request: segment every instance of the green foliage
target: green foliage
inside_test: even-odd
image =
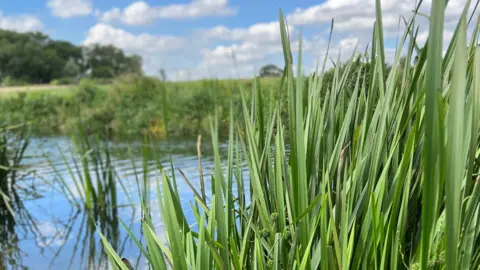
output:
[[[210,135],[208,118],[214,114],[216,107],[219,119],[220,133],[221,138],[228,136],[229,108],[232,100],[235,114],[241,113],[241,99],[239,88],[252,85],[252,80],[218,80],[174,83],[170,82],[163,82],[153,77],[148,77],[131,74],[118,77],[107,87],[99,85],[97,80],[85,78],[80,81],[79,85],[70,89],[62,90],[62,95],[49,91],[15,94],[0,97],[0,113],[15,123],[26,119],[32,122],[32,129],[38,135],[73,134],[76,128],[77,122],[81,120],[90,133],[108,134],[115,137],[138,137],[146,134],[159,138],[164,138],[168,135],[172,137],[195,137],[200,134],[206,136]],[[256,82],[265,100],[278,98],[275,93],[281,80],[267,77]],[[53,83],[61,83],[61,79]]]
[[[111,78],[124,73],[136,73],[140,74],[142,71],[142,59],[137,55],[126,56],[123,51],[112,46],[108,46],[94,45],[90,47],[77,46],[65,41],[59,41],[50,39],[47,35],[37,32],[21,33],[5,30],[0,30],[0,80],[2,80],[4,85],[14,85],[13,82],[36,83],[48,83],[55,79],[66,78],[76,78],[89,72],[90,76],[94,77]]]
[[[91,72],[89,76],[96,78],[113,78],[123,74],[142,74],[142,58],[136,55],[130,56],[126,56],[122,50],[110,45],[104,46],[97,44],[84,48],[86,68]]]
[[[76,58],[69,58],[69,59],[65,65],[63,71],[63,75],[67,77],[75,77],[80,76],[81,72],[81,68],[80,66],[75,59]]]
[[[259,74],[260,77],[281,77],[283,72],[283,70],[272,64],[270,64],[265,66],[264,66],[260,69]]]
[[[1,85],[4,86],[21,86],[26,85],[29,83],[23,78],[14,78],[11,76],[5,76],[1,82]]]
[[[55,79],[51,81],[50,84],[55,86],[62,85],[61,81],[59,79]]]
[[[62,77],[64,78],[55,79],[50,82],[50,84],[55,86],[64,85],[71,85],[76,83],[77,81],[77,79],[72,77]]]
[[[430,18],[432,22],[428,45],[422,51],[415,65],[410,65],[416,47],[414,19],[406,24],[406,31],[399,40],[394,62],[389,68],[385,60],[381,6],[378,0],[371,55],[360,65],[354,57],[342,65],[336,64],[331,82],[325,87],[325,59],[321,71],[308,78],[302,77],[301,41],[299,47],[297,77],[293,72],[291,48],[283,15],[280,11],[280,25],[286,68],[280,90],[286,93],[287,99],[266,99],[257,82],[252,83],[251,92],[241,91],[241,113],[237,113],[232,105],[229,114],[227,155],[221,155],[218,134],[221,129],[218,116],[210,120],[214,161],[211,190],[206,192],[202,177],[199,191],[185,179],[192,189],[191,208],[195,217],[195,224],[187,224],[185,212],[180,206],[181,196],[177,189],[177,179],[163,170],[157,182],[157,196],[165,238],[159,239],[150,219],[151,210],[145,202],[143,225],[147,248],[137,241],[139,249],[154,269],[456,269],[477,269],[480,264],[480,232],[479,227],[480,195],[480,146],[479,142],[480,48],[476,45],[479,29],[478,22],[474,27],[471,39],[467,44],[467,7],[462,14],[447,52],[442,57],[444,1],[434,2]],[[119,262],[119,257],[113,249],[107,249],[113,264]],[[286,119],[281,117],[282,102],[286,102]],[[407,43],[407,55],[402,65],[401,56]]]

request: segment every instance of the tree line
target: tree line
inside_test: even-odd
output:
[[[66,41],[54,40],[44,33],[36,32],[21,33],[0,29],[0,82],[4,85],[30,83],[49,83],[56,80],[75,81],[82,77],[86,77],[106,79],[112,78],[127,73],[142,74],[142,58],[137,55],[127,55],[120,49],[110,45],[101,45],[97,44],[86,46],[78,46]]]

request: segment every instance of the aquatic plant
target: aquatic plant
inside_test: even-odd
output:
[[[31,134],[29,124],[11,124],[2,117],[0,120],[0,250],[2,250],[0,257],[0,268],[4,269],[11,268],[24,268],[24,251],[19,247],[19,243],[27,237],[41,238],[42,233],[38,227],[37,220],[24,205],[24,201],[39,197],[36,187],[31,179],[34,172],[24,167],[24,161],[26,157],[26,151],[30,144]]]
[[[387,70],[380,1],[377,1],[376,19],[367,73],[363,65],[353,70],[355,55],[344,64],[337,63],[330,85],[324,86],[325,59],[319,72],[309,78],[306,87],[304,76],[294,76],[289,38],[282,12],[279,19],[285,62],[281,91],[287,92],[287,122],[280,115],[281,99],[269,107],[258,91],[258,84],[252,83],[251,106],[247,106],[247,92],[242,90],[243,122],[234,122],[235,115],[230,111],[228,154],[223,167],[218,142],[218,119],[212,118],[211,129],[215,168],[211,178],[212,188],[208,196],[203,187],[198,190],[192,185],[195,194],[191,204],[197,222],[188,225],[176,186],[179,180],[163,171],[157,183],[158,202],[165,230],[163,239],[155,230],[146,205],[143,224],[146,247],[135,240],[141,252],[155,269],[438,269],[470,269],[480,266],[480,233],[479,229],[480,193],[479,173],[480,95],[480,48],[477,44],[479,21],[473,20],[473,33],[467,41],[470,0],[466,5],[444,57],[442,51],[445,1],[433,1],[430,17],[430,32],[426,46],[419,50],[416,38],[415,18],[405,23],[406,30],[399,40],[393,65]],[[106,237],[101,236],[112,264],[120,269],[128,269]],[[298,57],[297,74],[302,74],[302,46],[300,41]],[[346,89],[347,78],[354,71],[356,75],[353,89]],[[411,65],[416,54],[419,60]],[[400,65],[404,50],[406,54]],[[246,171],[241,167],[246,162]]]
[[[21,163],[24,157],[25,152],[30,142],[30,134],[28,125],[24,124],[14,125],[7,124],[3,119],[0,123],[0,208],[4,209],[6,206],[13,215],[13,211],[11,208],[10,203],[16,188],[17,172],[21,167]]]

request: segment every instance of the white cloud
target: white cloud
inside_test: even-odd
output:
[[[91,5],[90,0],[49,0],[47,4],[51,10],[53,15],[57,17],[64,18],[69,18],[77,16],[85,16],[91,14],[93,10]]]
[[[282,66],[284,62],[278,21],[256,23],[246,27],[231,27],[227,24],[196,30],[183,36],[171,36],[147,34],[135,34],[105,23],[98,24],[90,29],[85,43],[113,44],[129,52],[137,53],[143,57],[145,70],[152,75],[161,67],[166,69],[169,79],[195,79],[209,77],[223,78],[228,77],[252,77],[261,66],[271,63]],[[371,41],[371,36],[375,19],[375,0],[328,0],[321,4],[292,11],[287,16],[290,33],[294,62],[298,45],[298,29],[305,28],[303,45],[304,57],[305,72],[311,71],[318,61],[322,64],[327,46],[329,25],[332,18],[336,20],[329,54],[334,60],[341,51],[340,61],[344,61],[351,57],[354,49],[361,53]],[[129,25],[143,25],[162,18],[177,19],[192,18],[204,16],[229,15],[235,13],[227,4],[228,0],[183,0],[185,4],[179,4],[159,6],[152,6],[143,1],[137,1],[124,8],[113,8],[105,12],[94,12],[103,22],[122,22]],[[412,13],[416,0],[397,1],[393,0],[381,0],[385,42],[387,60],[391,62],[394,57],[396,36],[402,33],[403,22],[399,25],[400,14],[408,20]],[[446,13],[446,30],[445,41],[449,40],[456,21],[463,8],[465,0],[450,0]],[[428,28],[428,19],[418,15],[416,23],[420,26],[419,39],[425,39]],[[431,0],[424,0],[424,4],[420,10],[424,14],[430,14]],[[326,61],[328,67],[332,61]]]
[[[40,221],[37,225],[39,230],[42,234],[36,237],[37,243],[42,247],[58,247],[64,245],[69,239],[67,231],[67,228],[59,226],[55,224],[50,221]]]
[[[340,48],[343,50],[351,50],[355,49],[355,48],[358,44],[359,43],[359,39],[356,37],[352,38],[350,38],[342,39],[339,43]]]
[[[297,25],[321,25],[329,22],[334,18],[335,26],[334,31],[344,31],[351,32],[359,30],[365,30],[372,31],[375,18],[375,0],[327,0],[326,2],[303,9],[299,8],[287,16],[287,20],[290,24]],[[397,29],[400,16],[404,16],[407,20],[411,17],[416,6],[417,0],[406,0],[402,1],[390,0],[381,0],[383,25],[386,32],[391,32]],[[456,20],[463,10],[466,0],[450,0],[445,15],[447,25],[451,22]],[[432,0],[424,0],[420,9],[422,13],[429,14]],[[427,20],[420,20],[425,25]]]
[[[170,36],[160,36],[148,34],[133,34],[122,29],[113,27],[106,24],[100,23],[89,29],[87,36],[83,43],[87,45],[93,44],[112,45],[132,53],[145,54],[157,52],[172,51],[181,48],[184,44],[184,39],[180,37]]]
[[[446,48],[450,42],[453,36],[454,32],[450,30],[445,29],[443,35],[443,47]],[[424,46],[424,45],[427,40],[429,32],[427,30],[420,33],[419,33],[416,39],[416,40],[419,45],[420,46]]]
[[[195,58],[199,58],[200,49],[191,45],[186,46],[188,43],[185,37],[165,35],[154,35],[146,33],[135,34],[107,24],[99,23],[89,29],[87,36],[83,42],[84,45],[100,44],[103,45],[112,45],[123,50],[128,54],[136,54],[142,57],[143,61],[143,68],[146,73],[152,75],[158,74],[159,68],[175,69],[182,65],[189,66],[188,58]]]
[[[193,0],[192,2],[185,4],[173,4],[162,6],[150,6],[146,1],[138,1],[133,3],[122,10],[117,7],[110,9],[99,16],[102,21],[107,22],[120,21],[129,25],[143,25],[148,24],[157,19],[179,19],[194,18],[212,16],[226,16],[233,15],[237,12],[235,9],[228,6],[228,0]]]
[[[203,58],[205,63],[209,63],[211,65],[233,65],[234,60],[241,63],[249,62],[262,59],[267,55],[282,52],[282,48],[281,44],[273,45],[264,45],[248,41],[240,44],[234,44],[229,46],[225,46],[221,45],[216,47],[212,50],[207,49],[202,52]]]
[[[251,26],[247,28],[230,28],[223,26],[218,26],[205,30],[199,32],[204,38],[211,39],[221,40],[244,41],[269,42],[279,42],[281,39],[280,31],[280,27],[278,21],[275,21],[267,23],[258,23]],[[290,33],[293,33],[294,29],[293,27],[289,27]]]
[[[41,21],[37,18],[33,16],[29,15],[6,16],[0,11],[0,29],[13,30],[13,31],[24,32],[40,30],[43,26]]]
[[[188,69],[177,71],[176,77],[181,78],[191,78],[191,74],[201,74],[205,77],[225,78],[226,77],[252,77],[261,66],[272,62],[279,63],[283,63],[283,52],[280,31],[280,26],[278,21],[273,21],[264,23],[257,23],[247,27],[230,28],[223,25],[216,26],[208,29],[201,29],[194,32],[194,40],[199,40],[214,43],[221,41],[231,41],[231,44],[221,44],[217,45],[212,48],[203,48],[201,51],[201,62],[192,69]],[[291,50],[296,51],[298,47],[298,36],[294,27],[290,25],[289,30],[290,36],[293,42]],[[304,49],[310,49],[312,45],[311,41],[305,40],[303,46]]]
[[[281,42],[259,42],[247,40],[243,42],[229,45],[219,45],[212,49],[206,49],[202,50],[202,61],[196,70],[208,70],[210,76],[219,77],[252,77],[261,66],[274,62],[283,66],[283,50]],[[311,51],[315,44],[324,43],[318,40],[312,41],[305,39],[302,43],[302,50],[305,52]],[[293,39],[291,43],[291,49],[295,58],[298,51],[299,44],[299,40]]]

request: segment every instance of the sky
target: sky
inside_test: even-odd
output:
[[[158,74],[159,69],[165,69],[168,80],[190,80],[204,78],[234,78],[254,76],[263,65],[274,64],[283,67],[283,57],[278,19],[280,8],[287,21],[295,58],[301,36],[302,42],[303,73],[314,72],[318,63],[322,63],[326,53],[332,19],[334,23],[329,55],[333,59],[347,60],[354,52],[363,52],[371,42],[373,25],[375,20],[375,0],[259,0],[146,0],[140,1],[112,0],[0,0],[0,28],[23,32],[32,31],[42,31],[54,39],[66,40],[78,45],[111,44],[123,49],[126,53],[142,55],[145,72],[150,75]],[[407,20],[412,17],[417,0],[381,0],[387,61],[394,61],[396,44],[404,29],[404,23],[400,19],[402,15]],[[444,38],[446,43],[451,37],[466,0],[450,0],[446,10]],[[420,10],[424,15],[416,16],[419,27],[418,42],[425,42],[428,35],[428,20],[425,16],[430,12],[431,0],[424,0]]]

